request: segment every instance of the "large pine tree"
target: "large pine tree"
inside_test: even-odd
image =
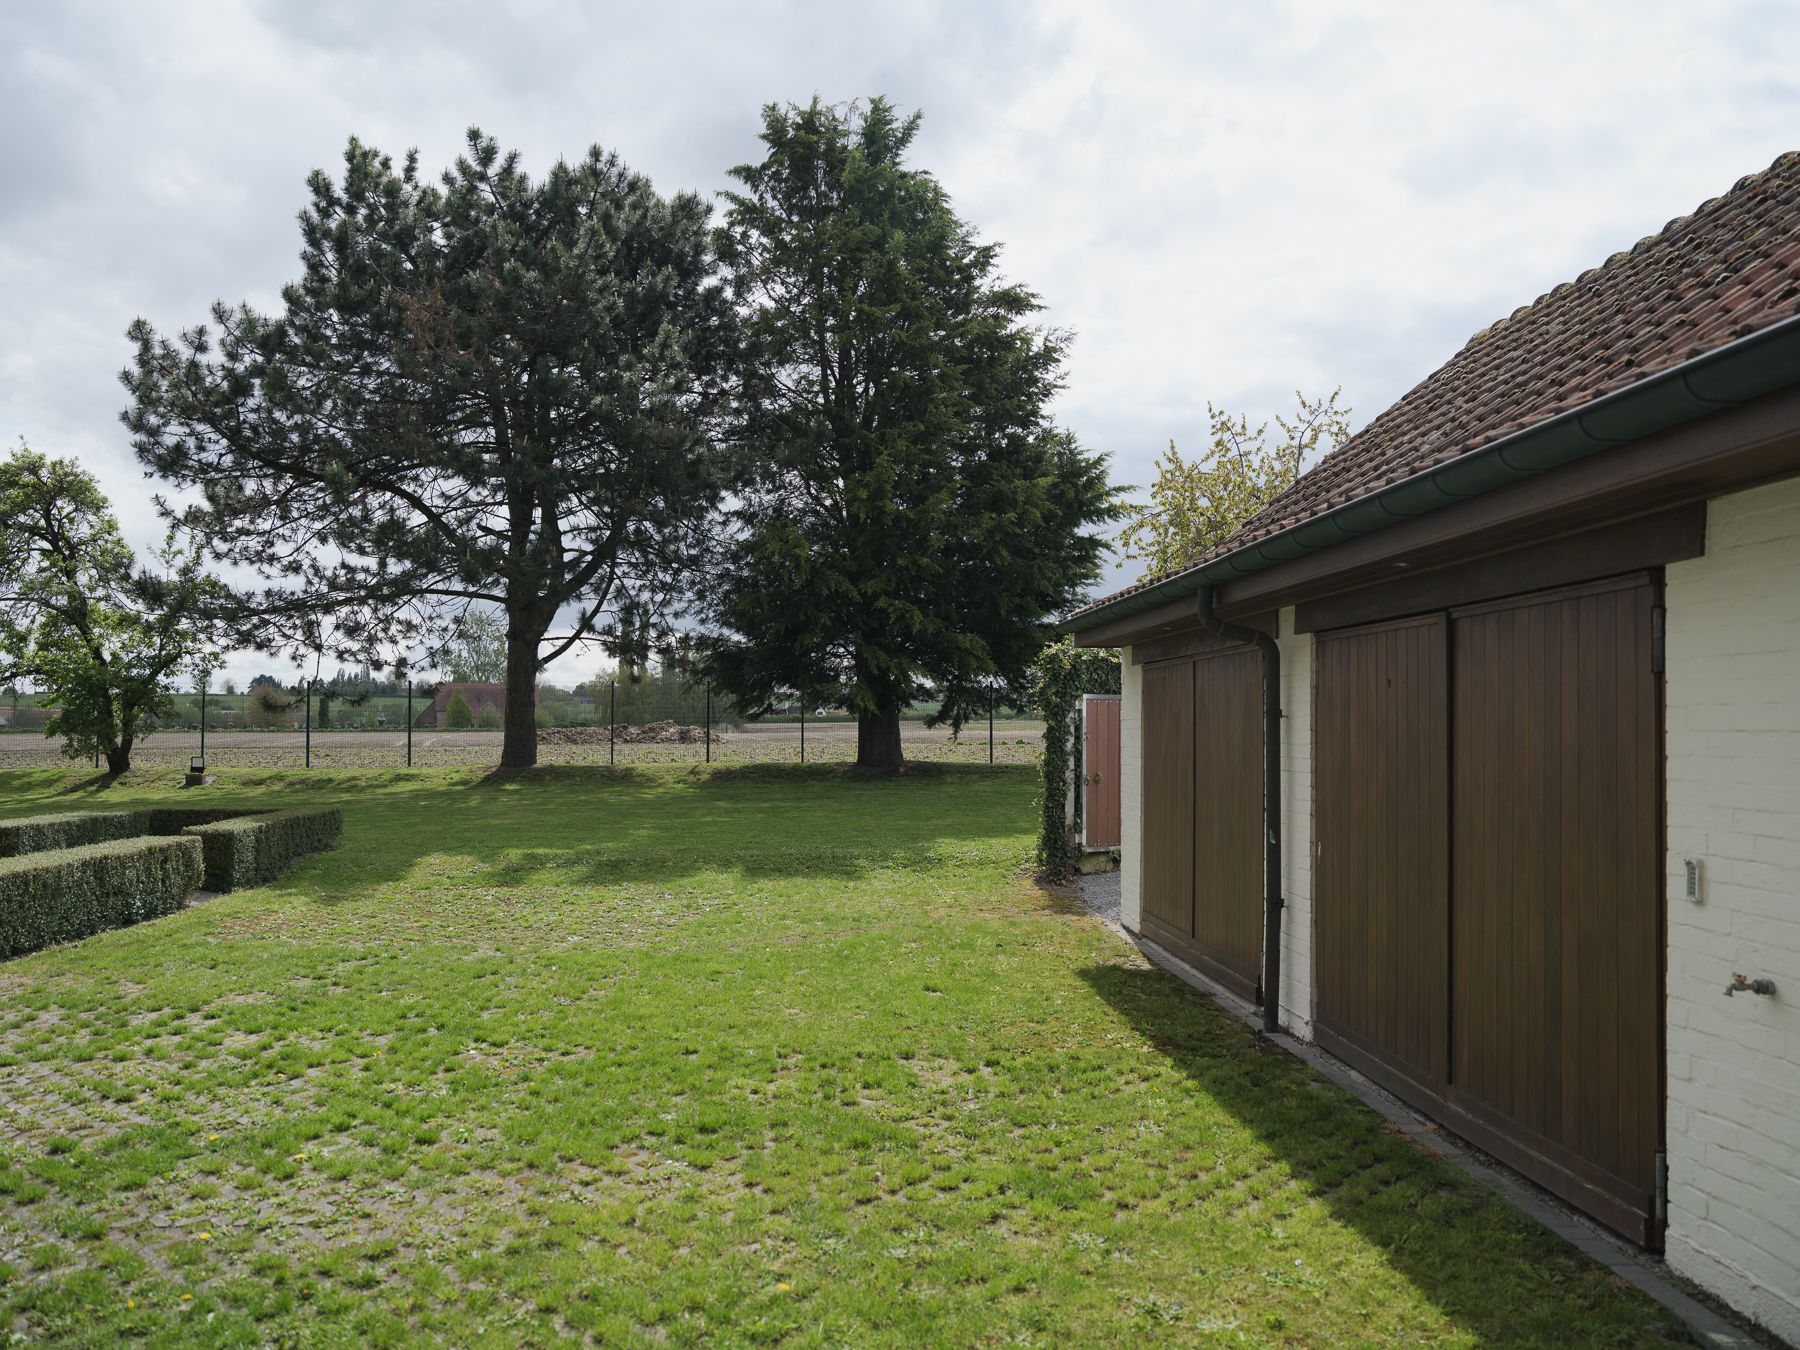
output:
[[[1060,381],[1067,335],[1032,327],[1039,298],[999,276],[997,247],[977,240],[934,177],[905,163],[920,122],[881,99],[841,108],[818,102],[764,109],[764,159],[734,169],[721,254],[731,268],[750,335],[743,438],[751,478],[739,493],[732,555],[710,597],[709,613],[724,634],[709,665],[747,712],[766,708],[790,695],[842,703],[859,716],[858,765],[886,770],[901,764],[900,715],[918,698],[934,699],[933,721],[960,727],[999,687],[1019,694],[1052,614],[1062,611],[1098,574],[1103,543],[1090,527],[1116,517],[1102,457],[1085,451],[1046,412]]]
[[[711,538],[719,489],[711,431],[732,366],[734,311],[717,278],[708,205],[689,193],[667,198],[598,148],[534,181],[491,140],[471,130],[468,153],[435,184],[353,139],[340,184],[317,172],[301,219],[303,271],[274,317],[215,305],[216,335],[198,327],[168,341],[139,320],[126,420],[143,463],[201,498],[179,515],[219,559],[252,566],[274,584],[246,602],[248,638],[266,646],[306,647],[328,628],[338,655],[348,658],[448,634],[470,610],[504,615],[507,695],[502,764],[519,768],[536,762],[532,686],[542,666],[596,633],[629,650],[654,637],[647,616],[661,612]]]

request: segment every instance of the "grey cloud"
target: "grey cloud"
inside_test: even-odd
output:
[[[458,153],[470,123],[521,149],[534,172],[599,142],[670,190],[718,191],[731,165],[754,157],[763,103],[885,94],[926,114],[917,160],[941,176],[982,235],[1004,244],[1006,268],[1046,297],[1045,321],[1078,332],[1060,413],[1087,443],[1115,454],[1115,478],[1142,487],[1168,438],[1198,447],[1207,399],[1261,418],[1288,406],[1293,388],[1338,384],[1364,419],[1401,394],[1479,328],[1793,147],[1800,91],[1800,15],[1760,0],[1702,12],[1675,0],[1645,0],[1628,24],[1560,8],[1512,3],[1398,19],[1379,7],[1309,1],[1267,6],[1164,3],[854,6],[811,0],[774,4],[362,3],[358,0],[164,0],[123,5],[26,0],[0,7],[0,445],[25,435],[45,451],[75,455],[99,474],[139,546],[161,534],[118,418],[125,325],[139,313],[166,329],[201,321],[214,298],[268,305],[295,271],[306,172],[334,168],[351,133],[396,155],[415,145],[432,172]]]

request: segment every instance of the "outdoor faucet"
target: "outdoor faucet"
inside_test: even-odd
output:
[[[1734,972],[1731,981],[1723,991],[1728,998],[1738,992],[1749,992],[1759,995],[1773,995],[1776,991],[1775,982],[1766,978],[1747,979],[1743,974]]]

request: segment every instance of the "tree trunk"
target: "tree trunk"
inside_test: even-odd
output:
[[[531,768],[537,764],[537,745],[535,689],[540,635],[509,629],[505,677],[506,693],[503,726],[502,768],[511,769]]]
[[[860,713],[858,719],[858,745],[857,768],[897,771],[903,764],[900,730],[900,716],[898,708],[870,713]]]
[[[105,755],[108,773],[114,776],[121,775],[130,769],[131,742],[127,741],[121,744],[106,750]]]

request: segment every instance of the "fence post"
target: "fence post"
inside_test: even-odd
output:
[[[802,694],[800,705],[800,762],[803,766],[805,762],[805,729],[806,705],[804,693]]]
[[[994,726],[994,692],[990,689],[988,716],[988,739],[989,761],[990,766],[994,765],[995,753]]]
[[[609,768],[615,764],[615,745],[617,718],[617,680],[615,675],[610,683],[609,722],[608,726],[609,736]]]
[[[305,682],[305,748],[304,767],[310,769],[310,744],[312,725],[311,698],[312,694],[312,682],[310,678]]]
[[[199,748],[203,767],[205,762],[207,684],[203,679],[200,685],[200,741]]]
[[[413,682],[408,678],[406,682],[406,764],[409,769],[413,764],[412,734],[413,730]]]
[[[712,696],[708,685],[705,696],[705,761],[710,764]]]

